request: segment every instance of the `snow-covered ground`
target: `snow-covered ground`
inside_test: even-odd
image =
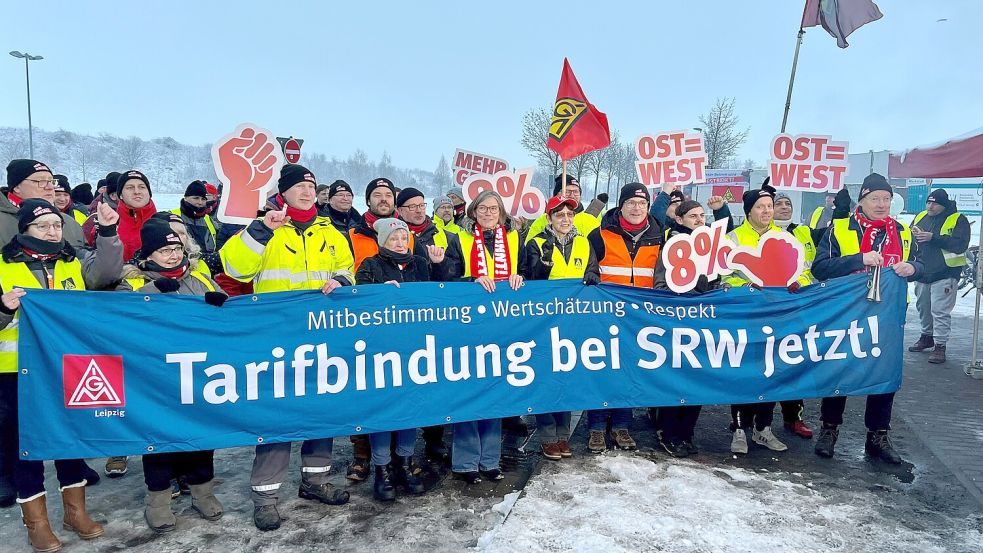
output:
[[[721,466],[707,466],[689,461],[656,462],[635,456],[607,454],[556,471],[554,464],[529,483],[504,522],[498,524],[479,539],[477,549],[484,552],[591,551],[619,552],[644,551],[768,552],[773,551],[913,551],[926,552],[983,551],[983,533],[971,523],[957,524],[947,537],[932,530],[908,528],[880,510],[886,498],[862,485],[853,490],[837,489],[834,494],[813,485],[810,475],[751,470]],[[513,498],[506,498],[499,510],[504,511]]]

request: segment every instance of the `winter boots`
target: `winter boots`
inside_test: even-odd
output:
[[[146,498],[145,519],[149,527],[156,533],[164,533],[172,531],[176,528],[176,518],[171,509],[171,490],[168,489],[160,491],[148,491]]]
[[[374,498],[379,501],[394,501],[396,497],[396,492],[392,477],[392,473],[389,465],[375,465],[375,475],[373,493]]]
[[[353,461],[347,471],[346,478],[356,482],[360,482],[367,479],[371,470],[370,466],[371,448],[368,435],[355,435],[350,437],[353,447]]]
[[[392,484],[396,487],[400,488],[407,493],[413,495],[419,495],[425,493],[425,488],[424,483],[419,476],[420,469],[414,463],[412,456],[402,457],[397,456],[394,461],[394,465],[392,473]]]
[[[612,438],[617,448],[624,450],[633,450],[637,449],[636,443],[629,433],[627,429],[618,429],[612,431]]]
[[[596,454],[603,453],[607,448],[604,432],[599,430],[592,430],[589,432],[588,449],[589,451]]]
[[[316,500],[329,505],[342,505],[348,502],[350,498],[350,494],[346,491],[340,490],[330,483],[315,484],[304,474],[298,492],[298,496],[304,499]]]
[[[887,432],[887,431],[868,432],[866,437],[865,450],[866,454],[871,458],[880,459],[887,463],[894,464],[902,464],[902,459],[895,449],[894,449]]]
[[[789,448],[774,435],[770,426],[760,430],[754,429],[752,433],[752,441],[769,449],[778,452],[785,451]]]
[[[552,460],[561,460],[563,457],[560,451],[559,442],[551,442],[549,443],[543,443],[541,446],[543,455],[545,459]]]
[[[222,505],[214,494],[214,479],[203,484],[197,485],[189,485],[192,498],[192,507],[205,519],[211,521],[217,520],[223,516],[224,512]]]
[[[934,364],[941,364],[946,362],[946,344],[936,343],[935,347],[928,359],[928,362]]]
[[[281,518],[275,504],[268,505],[258,505],[254,506],[254,524],[259,531],[272,531],[278,529],[281,524]]]
[[[44,553],[58,551],[62,548],[62,544],[58,538],[51,530],[46,507],[46,495],[42,494],[34,499],[20,504],[23,516],[23,523],[27,529],[29,541],[35,552]]]
[[[819,457],[832,458],[834,455],[834,449],[838,436],[838,428],[834,425],[823,424],[816,442],[814,451]]]
[[[75,532],[80,537],[85,540],[93,539],[104,534],[104,527],[92,520],[86,510],[84,486],[63,488],[62,495],[64,511],[63,529]]]
[[[933,336],[927,335],[922,334],[917,342],[909,347],[908,350],[910,352],[921,352],[933,348],[935,344]]]
[[[119,478],[126,474],[128,467],[128,458],[124,456],[122,457],[111,457],[107,459],[104,470],[106,475],[112,478]]]

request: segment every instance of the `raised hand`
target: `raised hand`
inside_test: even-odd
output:
[[[428,245],[426,249],[431,262],[437,264],[441,263],[445,258],[445,250],[439,246],[433,245]]]
[[[274,231],[290,221],[290,217],[286,215],[286,210],[281,210],[269,211],[264,215],[263,224],[272,231]]]
[[[717,195],[710,197],[708,201],[708,205],[711,209],[715,211],[721,209],[725,202],[724,197]]]
[[[114,225],[119,221],[119,214],[106,203],[99,203],[97,210],[97,221],[100,227],[106,227]]]

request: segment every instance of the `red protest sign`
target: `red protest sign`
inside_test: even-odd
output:
[[[534,219],[545,211],[546,199],[542,192],[532,185],[533,168],[527,168],[515,172],[509,171],[501,171],[492,175],[475,174],[467,178],[463,184],[462,189],[465,201],[470,204],[478,194],[486,190],[492,190],[496,192],[502,197],[506,210],[510,216],[528,219]]]
[[[758,286],[787,286],[795,282],[805,269],[804,262],[805,257],[804,248],[792,234],[780,231],[768,231],[755,247],[740,246],[726,236],[727,220],[719,220],[708,226],[700,227],[687,234],[680,233],[669,239],[664,246],[667,284],[673,292],[684,293],[696,288],[699,277],[704,275],[710,280],[739,271],[743,277]]]
[[[275,188],[277,177],[284,162],[283,153],[272,140],[273,134],[269,131],[251,123],[245,123],[238,126],[233,132],[226,135],[213,144],[211,153],[216,174],[223,183],[222,194],[217,217],[224,223],[247,225],[255,219],[258,212],[265,203],[269,191]]]
[[[461,149],[456,149],[454,156],[454,161],[452,169],[455,183],[459,186],[462,186],[469,176],[476,174],[493,175],[504,170],[508,169],[508,163],[503,159]]]
[[[771,146],[771,159],[769,163],[769,173],[771,185],[778,189],[790,189],[815,192],[835,192],[843,188],[848,167],[848,141],[833,141],[830,136],[818,135],[797,135],[779,134],[773,140]]]
[[[677,186],[705,182],[706,158],[702,133],[689,133],[685,131],[673,131],[652,135],[644,135],[637,140],[636,147],[637,160],[636,165],[641,184],[652,186],[658,186],[668,182]]]
[[[299,162],[301,155],[301,148],[304,141],[303,139],[296,139],[291,136],[290,138],[277,137],[277,139],[280,144],[286,159],[288,163],[295,164]]]
[[[741,203],[744,190],[744,185],[714,185],[712,188],[712,196],[719,196],[723,198],[726,203]]]

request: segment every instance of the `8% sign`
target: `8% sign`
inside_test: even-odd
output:
[[[476,174],[469,177],[464,181],[462,188],[465,201],[470,204],[481,192],[488,190],[494,191],[501,196],[508,215],[528,219],[534,219],[544,212],[546,201],[544,194],[539,190],[531,185],[533,172],[532,167],[516,171],[501,171],[491,175]]]

